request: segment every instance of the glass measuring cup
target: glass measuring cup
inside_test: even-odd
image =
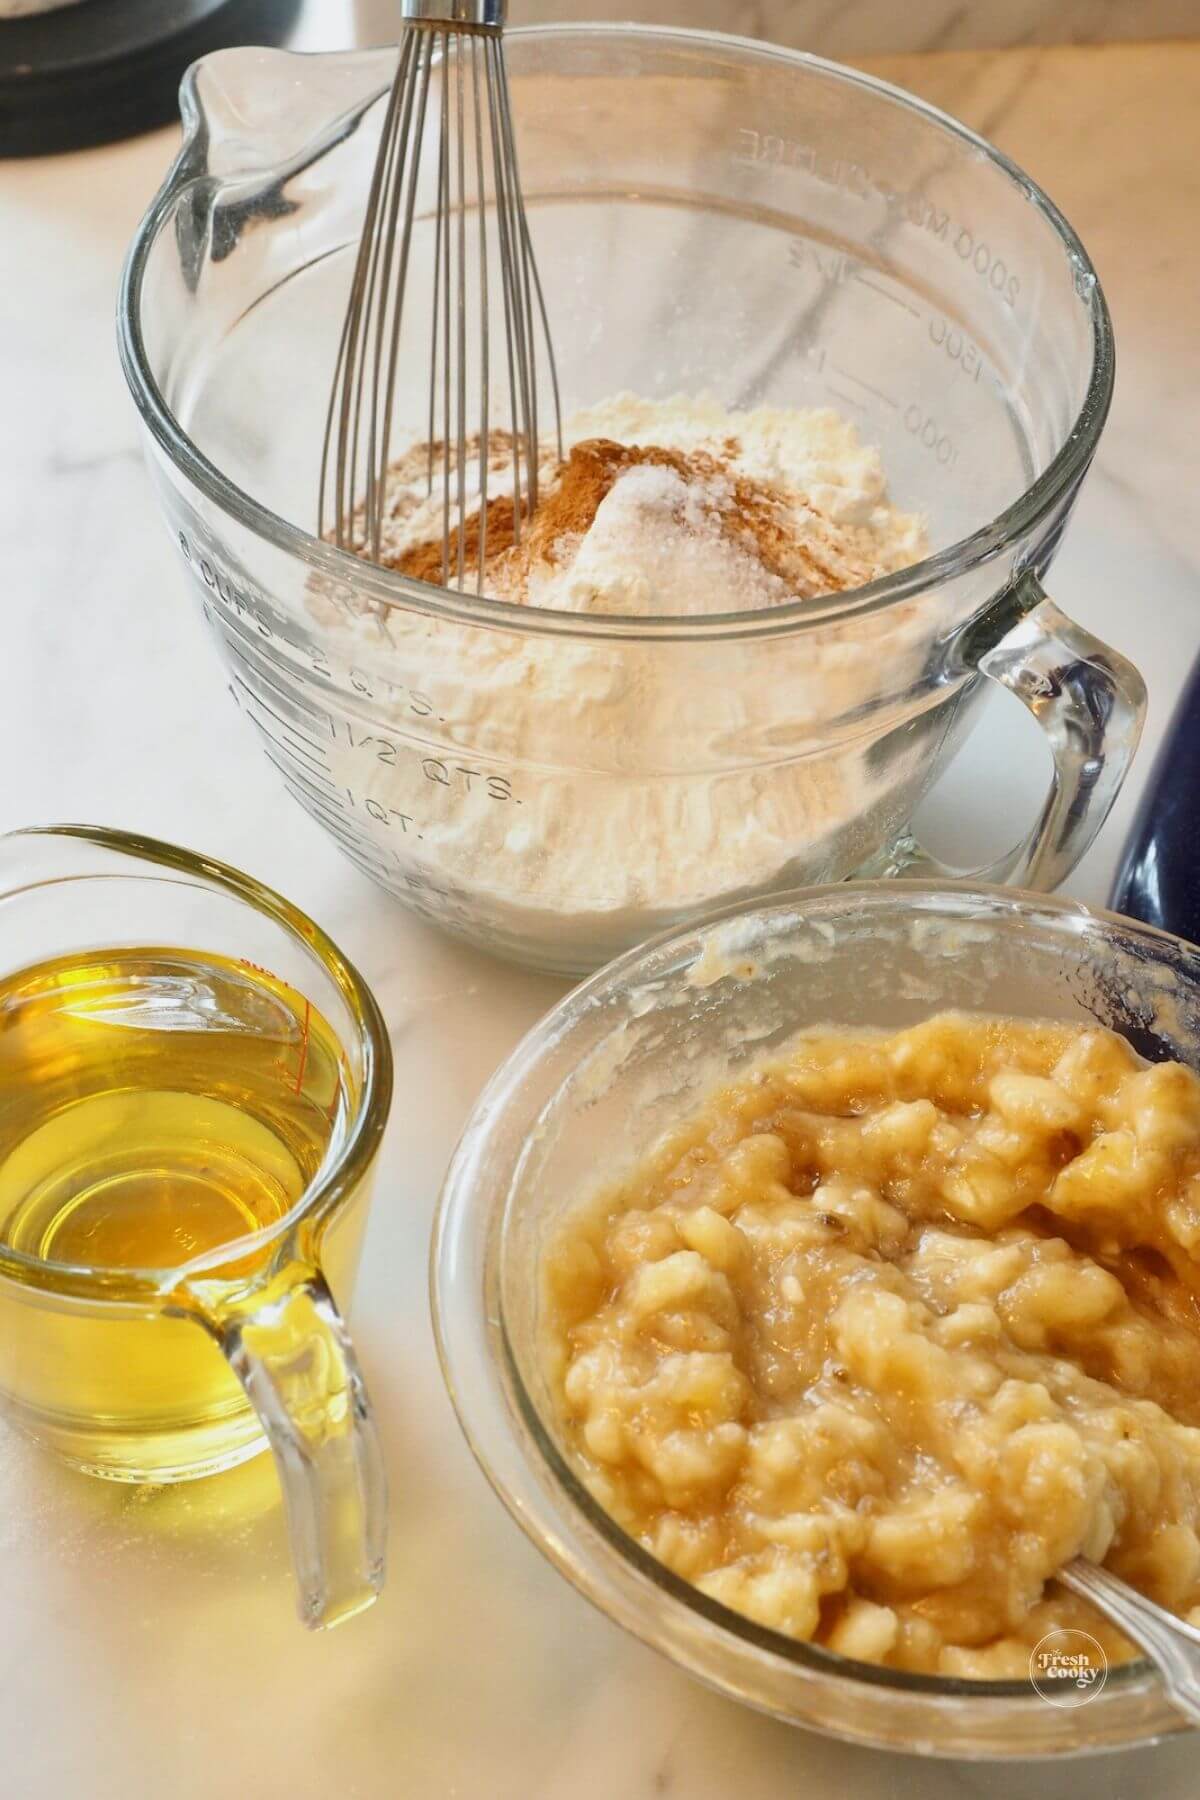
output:
[[[337,1043],[348,1104],[320,1165],[294,1204],[270,1226],[211,1248],[176,1267],[151,1269],[58,1261],[0,1238],[0,1407],[18,1427],[87,1473],[130,1482],[177,1482],[227,1468],[271,1445],[282,1484],[302,1617],[311,1627],[335,1623],[371,1604],[383,1583],[386,1504],[383,1464],[361,1374],[342,1318],[357,1267],[375,1160],[391,1097],[391,1048],[377,1005],[362,980],[320,930],[279,896],[219,862],[149,839],[87,826],[16,832],[0,839],[0,979],[74,954],[150,945],[186,946],[286,985],[323,1019]],[[249,1017],[237,1022],[240,1032],[270,1029]]]
[[[927,514],[933,551],[914,567],[847,593],[759,612],[653,618],[567,614],[465,598],[364,565],[313,536],[327,386],[393,57],[387,52],[300,58],[249,49],[205,59],[185,83],[186,145],[132,245],[121,301],[121,345],[162,507],[248,718],[291,792],[360,865],[422,914],[510,956],[564,972],[590,967],[671,922],[793,884],[930,867],[908,830],[914,808],[971,730],[987,682],[1018,698],[1045,730],[1055,762],[1050,795],[1029,834],[979,874],[1050,889],[1066,875],[1098,830],[1134,753],[1145,705],[1141,678],[1125,659],[1063,616],[1042,585],[1108,412],[1114,370],[1110,321],[1095,273],[1071,226],[1030,179],[972,133],[909,95],[817,59],[707,33],[588,26],[513,32],[508,49],[522,176],[551,312],[566,414],[625,389],[655,399],[709,391],[727,407],[835,407],[880,451],[897,505]],[[425,433],[428,368],[401,369],[396,440]],[[434,206],[420,194],[408,292],[433,296]],[[493,392],[492,424],[507,424],[502,381]],[[493,283],[493,337],[504,336]]]

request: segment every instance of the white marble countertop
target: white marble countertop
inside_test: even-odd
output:
[[[172,151],[169,132],[95,153],[0,167],[0,546],[6,635],[0,729],[0,826],[80,818],[136,828],[207,849],[278,886],[326,925],[372,980],[393,1030],[399,1077],[354,1323],[388,1446],[392,1498],[390,1586],[374,1612],[331,1636],[306,1636],[296,1623],[274,1480],[265,1461],[209,1484],[146,1493],[68,1476],[1,1427],[0,1792],[21,1800],[227,1793],[520,1800],[834,1796],[1054,1796],[1086,1789],[1098,1800],[1180,1800],[1196,1791],[1193,1741],[1066,1770],[925,1763],[848,1749],[759,1718],[701,1689],[596,1614],[543,1563],[493,1499],[461,1440],[436,1370],[425,1301],[426,1242],[440,1175],[469,1106],[487,1075],[560,988],[490,962],[409,918],[357,873],[281,791],[230,707],[221,671],[154,510],[114,349],[112,317],[121,252]],[[894,58],[871,65],[965,117],[1014,154],[1060,202],[1094,253],[1115,314],[1121,368],[1114,413],[1051,585],[1065,608],[1139,661],[1152,691],[1142,775],[1200,637],[1200,560],[1194,526],[1200,339],[1197,334],[1200,43]],[[1138,787],[1137,776],[1071,889],[1102,900]]]

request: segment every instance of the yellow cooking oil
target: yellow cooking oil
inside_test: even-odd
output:
[[[260,1428],[213,1335],[172,1301],[173,1272],[206,1258],[204,1290],[218,1320],[222,1283],[240,1294],[280,1248],[247,1246],[243,1240],[276,1224],[293,1208],[347,1130],[357,1097],[333,1028],[305,997],[268,970],[223,956],[162,947],[95,951],[64,957],[0,978],[0,1400],[13,1421],[92,1472],[122,1479],[172,1480],[225,1467],[262,1447]],[[314,1247],[335,1297],[345,1305],[357,1261],[366,1195],[347,1195]]]

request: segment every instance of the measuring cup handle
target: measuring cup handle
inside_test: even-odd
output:
[[[1050,891],[1063,881],[1091,845],[1123,783],[1139,741],[1146,711],[1146,688],[1140,673],[1129,661],[1066,616],[1047,595],[1035,577],[1028,573],[1007,597],[1017,621],[984,648],[972,650],[970,634],[962,647],[967,665],[1017,696],[1037,720],[1049,741],[1054,763],[1050,791],[1032,830],[1020,844],[985,869],[953,870],[921,852],[920,870]]]
[[[381,1591],[385,1573],[386,1483],[383,1459],[362,1376],[345,1326],[322,1276],[314,1272],[280,1290],[277,1284],[214,1327],[223,1350],[261,1420],[276,1459],[281,1480],[302,1620],[312,1628],[334,1625],[369,1606]]]

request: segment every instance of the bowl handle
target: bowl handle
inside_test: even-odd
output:
[[[329,1627],[356,1615],[376,1599],[384,1583],[386,1523],[386,1479],[380,1445],[362,1377],[348,1333],[321,1273],[294,1264],[238,1297],[211,1301],[197,1282],[189,1284],[200,1322],[214,1335],[260,1419],[275,1457],[283,1494],[301,1618],[310,1628]]]
[[[960,646],[964,673],[972,669],[1016,695],[1035,717],[1049,741],[1054,763],[1050,789],[1036,822],[1023,841],[991,865],[971,871],[952,869],[919,849],[903,873],[932,873],[1050,891],[1065,879],[1091,845],[1122,786],[1139,741],[1146,711],[1146,688],[1140,673],[1128,660],[1064,614],[1046,594],[1036,576],[1027,571],[1008,594],[1003,618],[1017,617],[997,640],[992,609],[968,629]]]

